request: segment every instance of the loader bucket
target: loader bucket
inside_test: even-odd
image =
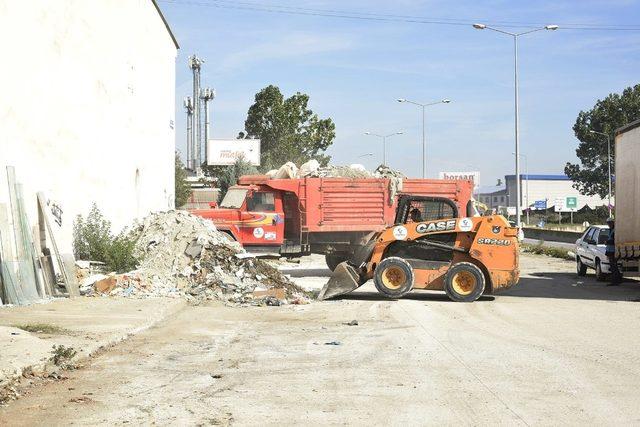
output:
[[[340,295],[346,294],[356,289],[361,286],[359,274],[357,272],[348,262],[341,262],[335,269],[332,276],[325,286],[323,287],[318,296],[318,300],[325,300]]]

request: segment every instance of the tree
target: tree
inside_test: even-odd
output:
[[[76,259],[104,262],[106,271],[126,272],[135,269],[138,262],[133,254],[137,238],[133,232],[126,230],[121,231],[118,235],[114,236],[111,231],[111,222],[107,220],[94,202],[86,218],[79,214],[74,221],[73,228],[73,251]]]
[[[245,133],[240,133],[238,138],[261,138],[261,165],[264,170],[278,168],[287,161],[291,161],[299,165],[311,159],[315,159],[325,166],[331,158],[323,153],[332,144],[335,137],[335,125],[330,118],[321,119],[308,108],[309,96],[298,92],[290,97],[285,99],[278,87],[271,85],[263,89],[255,95],[255,103],[249,108],[245,125]]]
[[[612,174],[614,170],[615,161],[614,144],[614,133],[616,129],[640,117],[640,84],[622,90],[622,94],[611,94],[603,100],[598,100],[592,110],[579,112],[573,128],[576,137],[580,142],[576,152],[581,164],[566,163],[565,172],[574,182],[573,186],[583,194],[590,195],[598,195],[604,199],[608,194],[608,170],[607,143],[606,138],[602,135],[590,133],[591,130],[608,134],[611,144],[612,166]]]
[[[219,199],[222,200],[222,199],[230,187],[237,184],[239,177],[246,175],[257,174],[258,172],[256,168],[243,158],[239,158],[233,165],[224,167],[224,168],[218,176],[217,186],[219,190]]]
[[[177,152],[175,154],[175,207],[178,208],[184,205],[188,200],[191,195],[192,191],[190,185],[186,180],[187,176],[186,170]]]

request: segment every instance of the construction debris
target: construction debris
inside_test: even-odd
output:
[[[0,305],[7,304],[25,305],[47,299],[54,296],[79,296],[75,275],[73,259],[67,258],[58,251],[53,230],[49,222],[45,196],[40,191],[37,195],[38,226],[34,233],[26,212],[26,204],[23,194],[23,186],[16,178],[15,167],[6,166],[10,206],[0,203]],[[47,247],[50,242],[53,252]]]
[[[216,229],[212,222],[182,211],[171,211],[149,215],[131,231],[137,240],[134,253],[140,264],[136,270],[123,274],[111,274],[93,282],[85,279],[81,286],[81,292],[86,295],[104,295],[134,297],[182,297],[196,304],[206,300],[220,300],[233,305],[277,305],[289,303],[308,303],[308,298],[303,290],[299,288],[275,269],[261,260],[245,257],[245,253],[241,246]]]

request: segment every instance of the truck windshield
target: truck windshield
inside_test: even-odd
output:
[[[220,205],[221,208],[236,208],[236,209],[241,207],[245,199],[247,193],[247,189],[229,189],[222,201]]]

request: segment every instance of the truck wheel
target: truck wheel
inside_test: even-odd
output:
[[[596,279],[599,281],[605,281],[606,279],[606,274],[605,274],[602,272],[601,263],[599,259],[596,259],[595,269]]]
[[[582,263],[580,256],[577,256],[577,262],[576,260],[577,266],[577,275],[580,276],[585,276],[587,272],[587,267],[586,265]]]
[[[380,262],[376,268],[373,277],[375,286],[380,293],[390,298],[400,298],[412,290],[414,281],[414,274],[411,265],[404,259],[397,257],[389,257]]]
[[[325,254],[325,261],[328,268],[333,272],[339,263],[349,260],[349,255],[344,253],[338,252],[329,253]]]
[[[446,294],[452,301],[461,302],[472,302],[477,300],[483,294],[485,287],[485,278],[483,273],[476,265],[465,262],[461,262],[452,266],[445,275],[444,282],[444,286]]]

